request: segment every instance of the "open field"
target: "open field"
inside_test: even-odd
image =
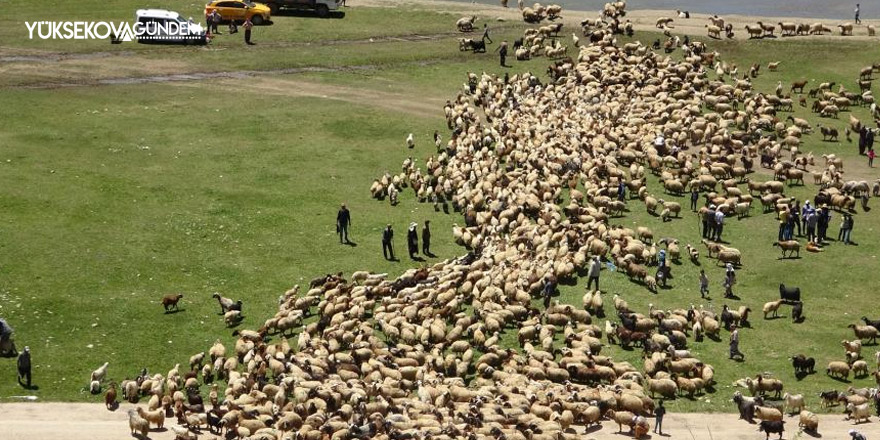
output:
[[[164,48],[123,44],[124,51],[106,54],[108,44],[18,43],[9,30],[21,17],[0,18],[2,55],[25,57],[0,65],[0,121],[0,313],[15,329],[18,346],[30,345],[34,353],[36,390],[26,392],[14,383],[14,359],[0,359],[0,402],[25,393],[50,401],[96,401],[84,389],[89,371],[109,360],[112,380],[130,378],[142,367],[162,373],[220,338],[228,346],[234,341],[210,295],[216,291],[245,301],[245,328],[256,328],[277,309],[279,295],[291,286],[328,272],[363,270],[397,275],[416,264],[405,258],[405,226],[411,221],[432,220],[434,262],[464,254],[449,233],[461,214],[436,212],[404,189],[399,207],[369,198],[369,183],[386,171],[396,173],[408,155],[423,161],[435,151],[430,139],[434,130],[449,138],[441,107],[461,90],[466,71],[503,74],[494,56],[458,52],[452,27],[458,13],[409,8],[349,8],[343,20],[280,17],[254,34],[258,45],[245,51],[239,37],[222,36],[209,48]],[[853,338],[846,326],[862,316],[880,317],[872,292],[880,277],[877,269],[879,219],[876,211],[855,214],[854,247],[833,243],[821,254],[801,252],[801,259],[779,260],[775,215],[762,213],[758,202],[747,219],[726,221],[725,239],[744,253],[744,267],[738,271],[737,301],[721,300],[722,269],[703,255],[699,268],[687,261],[673,265],[672,288],[654,295],[622,274],[603,272],[601,281],[608,311],[612,294],[620,294],[638,311],[646,312],[649,303],[666,310],[694,304],[720,311],[722,303],[753,308],[752,327],[741,332],[745,363],[728,362],[726,339],[689,344],[692,352],[716,368],[717,390],[692,400],[682,397],[668,403],[671,412],[731,412],[732,381],[766,371],[785,382],[786,390],[806,394],[810,408],[818,412],[818,390],[874,386],[870,376],[844,384],[822,374],[827,361],[843,359],[840,340]],[[856,91],[858,70],[880,59],[877,44],[863,39],[797,38],[768,41],[706,41],[728,63],[736,63],[742,73],[754,61],[764,66],[754,84],[757,91],[772,93],[777,81],[810,80],[808,89],[829,80]],[[840,129],[840,142],[822,142],[819,133],[806,135],[799,150],[816,154],[834,153],[845,159],[845,179],[872,180],[878,176],[842,137],[848,111],[836,119],[822,119],[797,105],[791,114]],[[611,219],[611,224],[651,226],[656,237],[675,237],[684,243],[699,244],[697,220],[691,213],[667,223],[645,213],[643,202],[633,200],[625,217]],[[805,298],[805,323],[792,324],[786,306],[779,319],[761,320],[760,305],[778,297],[778,283],[800,286]],[[338,244],[333,229],[335,209],[342,200],[352,208],[354,248]],[[817,359],[817,374],[796,380],[787,357],[800,351]],[[381,259],[380,230],[386,222],[396,226],[396,264]],[[586,279],[560,287],[559,301],[580,306]],[[183,292],[182,311],[164,315],[158,302],[164,293]],[[509,21],[493,29],[494,40],[517,38],[526,26]],[[710,275],[712,302],[700,301],[696,283],[700,267]],[[641,353],[608,346],[601,353],[639,365]],[[543,73],[549,61],[540,57],[506,71]],[[786,187],[786,193],[803,200],[816,194],[809,175],[805,186]],[[683,198],[667,197],[654,176],[648,176],[649,193],[688,204]],[[129,4],[110,10],[112,18],[125,19],[134,7]],[[502,334],[503,346],[517,346],[515,327]],[[836,238],[841,216],[835,212],[828,235]],[[407,151],[403,139],[412,131],[417,147]],[[778,74],[765,71],[769,61],[782,61]],[[870,122],[867,108],[852,108],[857,117]],[[658,35],[642,32],[634,39],[649,43]],[[76,15],[59,1],[57,16]],[[872,362],[874,346],[866,346],[862,354]],[[761,169],[753,180],[771,179]]]

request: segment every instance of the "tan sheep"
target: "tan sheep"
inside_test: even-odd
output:
[[[809,411],[802,410],[799,415],[799,427],[803,428],[805,432],[806,431],[815,433],[818,429],[819,419],[817,415]]]
[[[847,381],[850,373],[850,367],[847,363],[839,361],[831,361],[826,369],[826,374],[832,377],[837,377]]]
[[[130,409],[128,412],[129,419],[130,433],[133,435],[139,434],[146,438],[149,432],[149,422],[140,416],[138,411],[134,409]]]
[[[778,310],[782,303],[782,300],[768,302],[764,304],[763,309],[764,319],[768,319],[768,314],[771,313],[773,314],[773,317],[778,317]]]

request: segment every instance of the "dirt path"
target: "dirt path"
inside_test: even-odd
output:
[[[64,403],[9,403],[0,405],[0,436],[5,440],[32,440],[53,439],[76,440],[117,440],[129,437],[126,411],[134,406],[125,403],[113,412],[108,411],[100,404]],[[668,414],[664,421],[665,435],[651,437],[657,439],[717,440],[755,440],[764,438],[764,434],[758,432],[756,426],[747,424],[731,414]],[[825,440],[848,440],[847,430],[854,428],[865,434],[868,439],[880,438],[880,424],[874,416],[871,422],[856,425],[844,420],[842,414],[821,415],[819,430],[822,435],[797,434],[797,417],[786,418],[787,432],[783,439],[798,439],[821,438]],[[619,440],[630,436],[617,433],[617,427],[611,422],[605,422],[599,429],[593,428],[580,437],[584,440]],[[173,420],[166,420],[166,431],[152,431],[148,437],[155,440],[170,440],[174,437],[169,427],[176,424]],[[210,438],[215,437],[208,434],[200,438]]]
[[[415,100],[409,95],[370,89],[333,85],[316,81],[304,80],[300,77],[292,78],[274,76],[253,78],[246,82],[231,80],[221,80],[219,84],[228,83],[232,87],[233,83],[238,90],[249,92],[261,96],[265,95],[295,97],[311,97],[341,101],[371,107],[425,117],[440,117],[445,100],[438,97],[425,97]],[[216,87],[217,82],[208,83],[202,82],[188,82],[175,85],[186,87]]]

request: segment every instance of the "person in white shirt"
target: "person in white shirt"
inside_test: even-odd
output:
[[[722,235],[724,220],[724,214],[721,209],[718,209],[715,214],[715,236],[714,240],[718,242],[722,241]]]

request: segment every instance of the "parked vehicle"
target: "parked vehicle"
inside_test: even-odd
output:
[[[300,10],[313,10],[318,16],[323,18],[329,16],[331,11],[337,11],[341,5],[341,0],[266,0],[265,3],[271,10],[273,14],[277,14],[281,9]]]
[[[244,0],[214,0],[206,4],[205,9],[205,16],[215,10],[219,13],[223,22],[228,22],[233,20],[238,23],[244,22],[246,18],[250,18],[251,21],[255,26],[271,22],[271,10],[267,5],[260,3],[256,3]]]

